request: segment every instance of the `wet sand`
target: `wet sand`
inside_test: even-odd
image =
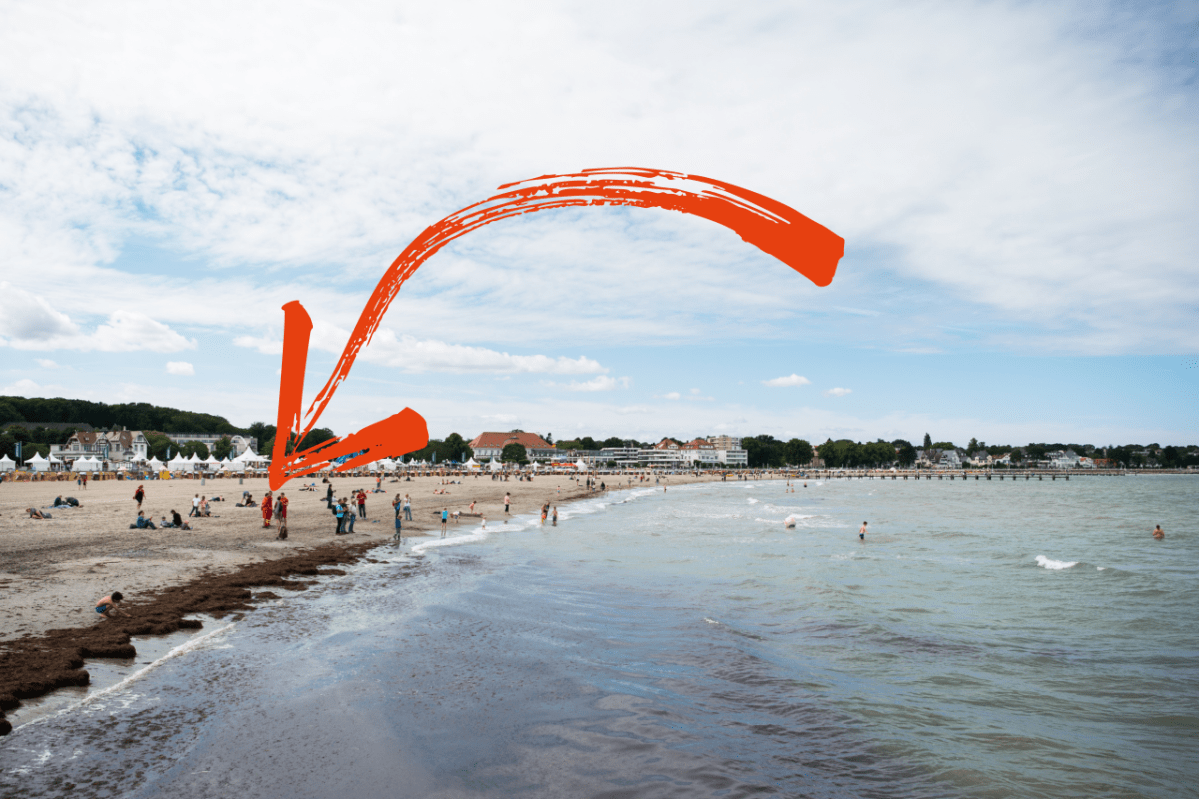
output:
[[[308,584],[287,577],[319,574],[318,568],[359,559],[395,533],[391,503],[397,494],[412,496],[413,521],[404,523],[404,535],[425,536],[439,529],[441,508],[467,513],[471,502],[489,520],[502,520],[504,493],[512,495],[511,514],[535,513],[545,501],[559,506],[590,494],[570,476],[542,475],[529,482],[492,480],[488,477],[415,477],[408,481],[384,478],[383,493],[373,493],[373,477],[332,477],[335,496],[348,496],[359,488],[367,490],[366,518],[357,518],[354,535],[335,536],[335,519],[325,504],[326,484],[316,481],[317,492],[300,492],[301,480],[283,488],[289,500],[289,539],[276,541],[277,528],[264,529],[260,509],[234,507],[246,490],[259,500],[268,487],[266,478],[198,480],[146,481],[143,511],[157,523],[174,508],[186,517],[193,495],[224,497],[225,501],[210,503],[213,517],[187,519],[194,529],[129,529],[138,509],[132,497],[137,481],[92,481],[86,490],[71,482],[0,483],[0,714],[24,697],[41,696],[54,688],[87,683],[82,658],[130,653],[129,635],[160,634],[200,624],[182,618],[197,611],[218,615],[251,607],[249,586],[277,586],[301,591]],[[126,614],[103,622],[93,609],[96,600],[114,591],[124,593]],[[716,475],[663,477],[665,486],[721,479]],[[78,498],[80,508],[45,510],[59,494]],[[31,520],[23,509],[33,506],[53,515],[49,520]],[[609,489],[628,487],[625,479],[616,485],[605,476]],[[0,715],[0,735],[9,727]],[[475,524],[477,519],[464,517],[461,524]]]

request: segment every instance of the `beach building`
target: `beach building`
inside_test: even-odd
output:
[[[711,465],[719,462],[716,445],[705,439],[697,438],[680,446],[680,453],[684,462],[693,465],[698,464]]]
[[[742,439],[739,437],[733,437],[725,435],[719,435],[717,436],[708,436],[706,441],[714,445],[715,450],[733,451],[742,449]]]
[[[104,461],[127,463],[145,459],[148,453],[148,443],[142,431],[131,431],[123,429],[119,431],[77,431],[62,445],[50,445],[50,455],[61,459],[74,460],[91,456]]]
[[[641,451],[641,455],[645,464],[652,468],[675,468],[684,463],[681,445],[672,439],[665,438],[653,447]]]
[[[256,437],[218,433],[163,433],[173,442],[180,445],[192,442],[199,442],[204,444],[211,450],[214,444],[226,436],[230,439],[233,449],[231,455],[237,457],[248,451],[257,452],[258,442]]]
[[[481,460],[491,458],[500,459],[504,446],[515,442],[524,446],[529,460],[550,461],[561,452],[537,434],[515,431],[506,433],[500,432],[483,432],[468,444],[474,452],[474,457]]]

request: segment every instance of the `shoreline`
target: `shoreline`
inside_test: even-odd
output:
[[[168,634],[181,629],[202,629],[203,623],[183,617],[203,612],[217,619],[256,608],[256,601],[280,598],[272,591],[251,592],[251,588],[275,588],[292,591],[306,590],[314,581],[295,578],[346,574],[336,566],[371,560],[371,551],[391,542],[393,527],[390,523],[366,540],[331,539],[332,520],[325,515],[324,496],[304,499],[303,514],[294,504],[289,507],[289,541],[264,542],[260,516],[255,508],[240,509],[238,535],[207,546],[217,555],[202,566],[188,561],[165,562],[167,574],[154,586],[126,597],[121,615],[103,621],[66,618],[52,609],[39,616],[40,629],[19,632],[12,623],[13,600],[22,590],[10,588],[14,578],[23,579],[22,571],[50,571],[41,578],[42,583],[65,571],[71,578],[52,582],[57,591],[69,585],[80,595],[81,583],[94,585],[77,599],[103,595],[115,576],[111,568],[98,575],[93,558],[69,559],[89,547],[87,543],[21,549],[22,531],[35,535],[59,517],[43,522],[17,516],[16,532],[7,491],[0,498],[0,554],[14,556],[15,566],[6,560],[7,579],[0,579],[5,601],[0,657],[0,737],[13,730],[4,713],[20,706],[20,699],[33,699],[64,687],[89,685],[85,658],[136,656],[130,637]],[[413,494],[413,521],[403,522],[404,537],[429,537],[437,528],[436,505],[466,513],[471,501],[478,501],[477,512],[499,522],[503,517],[502,497],[511,493],[513,515],[535,512],[547,498],[552,506],[565,505],[601,495],[566,481],[542,477],[531,482],[468,480],[443,486],[441,478],[419,478],[399,483],[399,494]],[[118,500],[138,485],[128,481],[110,481],[89,487],[82,510],[93,509],[91,516],[120,514],[103,500]],[[719,481],[719,477],[687,474],[664,479],[666,486]],[[336,477],[333,484],[337,495],[365,485],[367,480]],[[157,542],[144,547],[149,554],[161,556],[179,548],[178,544]],[[181,480],[171,487],[184,500],[197,481]],[[145,556],[137,549],[115,555],[134,562]],[[154,532],[128,530],[138,544]],[[604,493],[646,485],[610,485]],[[86,620],[85,625],[53,626],[56,622]],[[147,493],[164,488],[155,480],[147,485]],[[92,492],[102,485],[104,497],[93,500]],[[259,546],[246,545],[246,528]],[[191,531],[167,530],[166,535],[188,535]],[[432,495],[428,489],[444,489],[451,493]],[[374,524],[374,519],[359,519],[357,524]],[[75,524],[87,521],[81,516],[70,519]],[[68,614],[87,613],[76,606]],[[68,560],[54,560],[53,554],[65,555]],[[423,514],[431,523],[415,521]],[[477,517],[463,515],[469,525]],[[297,535],[300,524],[308,535]],[[199,526],[211,520],[194,519]],[[321,521],[315,533],[308,529]],[[312,540],[323,533],[326,540]]]

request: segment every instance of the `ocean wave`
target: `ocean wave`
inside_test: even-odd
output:
[[[1039,566],[1051,570],[1062,570],[1070,568],[1078,564],[1078,561],[1072,562],[1061,561],[1050,559],[1043,555],[1037,555],[1035,560]]]

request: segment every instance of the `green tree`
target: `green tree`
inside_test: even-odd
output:
[[[223,436],[212,446],[212,455],[219,460],[223,460],[232,453],[233,447],[230,436]]]
[[[980,446],[980,445],[977,439],[972,437],[967,445],[966,450],[968,453],[972,453],[976,451]]]
[[[952,442],[946,441],[937,442],[932,445],[933,449],[938,449],[943,451],[950,450],[956,450],[957,448]]]
[[[260,455],[263,451],[263,447],[268,441],[272,441],[276,436],[276,426],[267,424],[263,422],[254,422],[248,427],[246,431],[248,435],[256,439],[255,445],[258,449]],[[316,432],[315,430],[309,433],[309,436]],[[307,436],[305,440],[307,443]]]
[[[804,466],[808,464],[812,461],[814,455],[812,446],[808,441],[794,438],[787,442],[785,449],[785,461],[789,464],[800,466]]]
[[[1010,459],[1013,464],[1017,464],[1023,461],[1025,457],[1024,451],[1019,448],[1013,448],[1010,453]]]
[[[454,460],[464,462],[473,457],[473,451],[460,434],[453,432],[444,440],[442,451],[446,460]]]
[[[908,467],[912,466],[916,460],[916,451],[912,444],[905,440],[900,439],[891,443],[896,453],[896,460],[901,466]]]
[[[768,435],[759,435],[742,439],[742,446],[747,452],[747,463],[750,468],[775,468],[783,466],[785,458],[785,444]]]
[[[1038,461],[1039,460],[1043,460],[1046,456],[1047,452],[1045,447],[1041,445],[1031,444],[1024,448],[1026,457],[1030,460]]]
[[[527,456],[527,450],[522,444],[516,443],[511,443],[504,446],[501,455],[501,462],[510,463],[524,464],[528,463]]]
[[[180,448],[180,452],[184,458],[189,458],[194,454],[203,459],[209,458],[209,449],[205,443],[197,441],[190,441],[183,444]]]
[[[928,449],[932,447],[932,441],[929,433],[924,433],[922,448],[924,449]]]
[[[620,448],[624,448],[624,442],[622,439],[615,437],[610,437],[601,442],[600,448],[611,449]]]
[[[144,432],[147,442],[147,458],[157,458],[165,462],[168,458],[167,452],[169,447],[178,452],[178,448],[165,434],[154,432]]]

